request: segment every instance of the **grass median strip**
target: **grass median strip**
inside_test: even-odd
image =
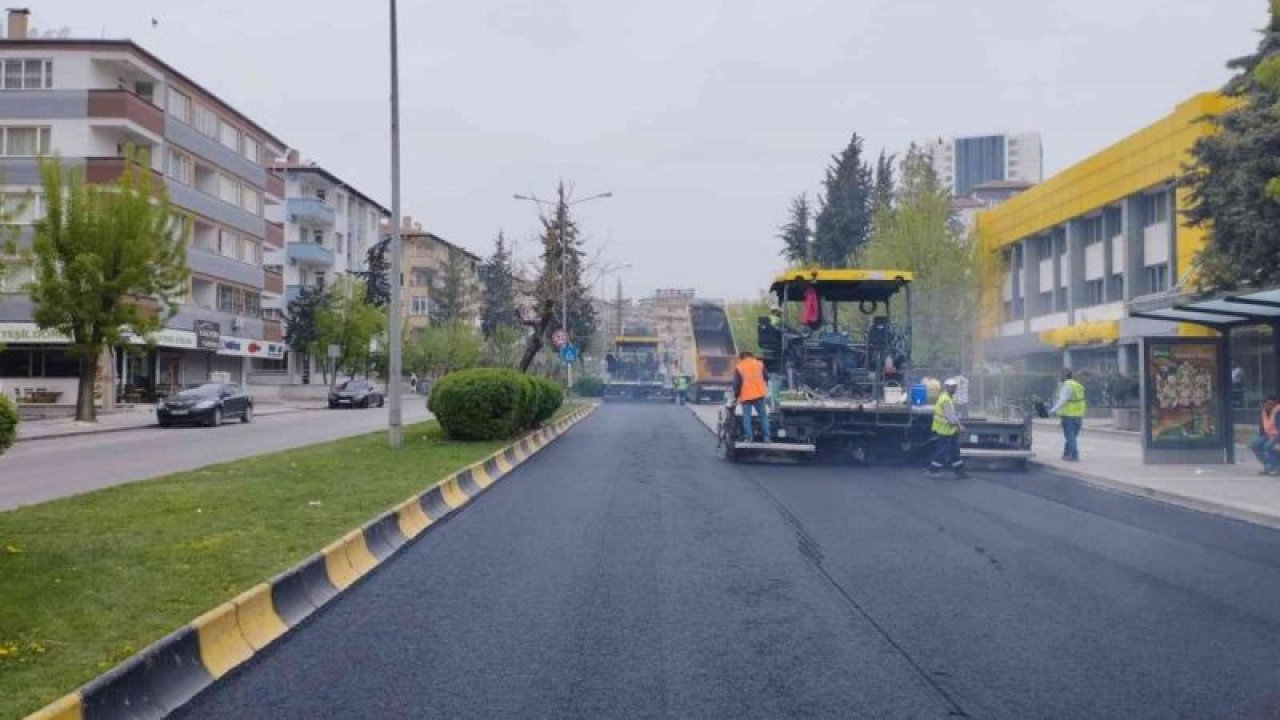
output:
[[[0,513],[0,718],[20,717],[65,694],[209,609],[298,562],[398,502],[505,445],[501,442],[458,443],[446,441],[434,421],[406,427],[404,449],[396,454],[387,449],[383,432],[218,465]],[[577,409],[566,406],[558,416]]]

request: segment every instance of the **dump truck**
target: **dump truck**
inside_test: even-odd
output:
[[[662,370],[661,338],[650,336],[619,336],[614,339],[613,350],[606,355],[606,381],[601,398],[605,401],[673,401],[675,392],[664,381]]]
[[[731,390],[737,351],[735,341],[726,311],[719,303],[703,300],[696,300],[690,303],[689,309],[694,345],[692,369],[693,373],[688,395],[689,400],[696,403],[707,402],[721,402]]]
[[[756,439],[742,437],[741,406],[727,405],[721,409],[717,443],[719,456],[730,461],[771,458],[851,460],[866,463],[924,463],[933,450],[933,404],[925,397],[911,366],[910,272],[855,269],[792,270],[776,277],[769,289],[782,311],[781,322],[759,317],[757,330],[761,356],[775,390],[768,403],[772,437]],[[997,466],[1024,468],[1031,455],[1031,418],[1009,421],[968,417],[961,438],[961,454]]]

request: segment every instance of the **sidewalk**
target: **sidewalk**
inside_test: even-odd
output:
[[[16,441],[20,442],[145,429],[157,427],[154,406],[147,405],[113,412],[100,413],[96,423],[82,423],[70,418],[24,421],[19,424]],[[260,417],[322,409],[324,404],[305,405],[295,404],[255,404],[254,415]]]
[[[1052,420],[1035,420],[1033,432],[1034,463],[1052,471],[1092,485],[1273,528],[1280,529],[1280,478],[1259,476],[1260,465],[1246,447],[1237,446],[1236,465],[1144,465],[1142,459],[1141,439],[1138,433],[1115,430],[1108,421],[1087,422],[1079,441],[1082,459],[1074,463],[1061,460],[1062,436],[1059,422]],[[709,428],[715,429],[720,405],[690,405],[689,409]]]

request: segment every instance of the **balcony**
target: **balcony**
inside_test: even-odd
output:
[[[320,245],[308,242],[291,242],[287,244],[286,253],[290,263],[326,267],[332,267],[334,260],[334,252]]]
[[[121,127],[136,126],[148,131],[157,139],[164,136],[165,130],[164,112],[160,109],[130,91],[118,90],[89,90],[87,113],[91,125]]]
[[[266,195],[282,199],[284,198],[286,192],[284,180],[280,174],[273,172],[266,173],[266,181],[264,189]]]
[[[264,271],[264,277],[263,292],[276,295],[284,294],[284,287],[283,276],[280,272]]]
[[[263,331],[263,335],[262,339],[271,342],[280,342],[284,341],[283,325],[281,321],[276,319],[262,319]]]
[[[265,222],[265,245],[269,247],[282,248],[284,244],[284,231],[281,224],[270,222]]]
[[[91,157],[86,159],[85,168],[85,178],[87,182],[95,184],[103,184],[112,183],[122,178],[128,159],[121,157]],[[134,167],[150,171],[158,189],[163,186],[163,178],[160,173],[135,163]]]
[[[286,202],[286,215],[291,222],[331,228],[335,222],[335,210],[327,205],[321,200],[317,198],[288,198]]]

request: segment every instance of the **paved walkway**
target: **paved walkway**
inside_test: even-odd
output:
[[[1037,420],[1033,432],[1034,462],[1059,473],[1098,486],[1274,528],[1280,528],[1280,478],[1259,476],[1260,465],[1246,447],[1237,446],[1237,465],[1145,465],[1142,460],[1140,437],[1137,433],[1117,431],[1104,424],[1086,428],[1080,439],[1081,462],[1071,463],[1061,460],[1062,438],[1057,421]],[[694,414],[709,427],[715,428],[720,405],[688,405]]]
[[[71,418],[22,421],[18,427],[17,442],[133,430],[155,427],[157,423],[153,406],[148,405],[100,414],[96,423],[78,422]],[[308,405],[300,404],[259,404],[254,406],[254,414],[259,417],[321,409],[325,405],[316,403]]]

